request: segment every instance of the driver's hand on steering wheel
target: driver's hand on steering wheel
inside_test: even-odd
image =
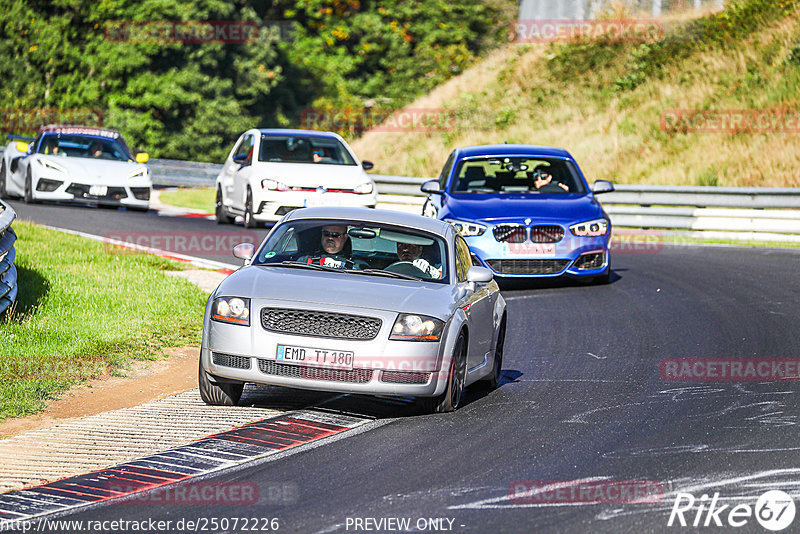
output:
[[[433,278],[437,278],[441,277],[442,270],[434,267],[430,265],[428,261],[422,258],[418,258],[412,261],[412,263],[414,266],[423,272],[430,275]]]

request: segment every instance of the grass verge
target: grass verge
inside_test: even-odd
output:
[[[164,203],[173,206],[184,208],[202,210],[209,214],[214,213],[215,199],[215,189],[212,187],[183,187],[175,191],[164,191],[159,194],[159,199]]]
[[[42,410],[47,402],[71,386],[93,377],[119,373],[134,359],[157,359],[165,347],[200,345],[202,316],[207,295],[186,280],[166,276],[163,271],[180,269],[176,262],[155,256],[109,247],[94,241],[21,222],[13,225],[18,234],[16,263],[19,280],[18,301],[0,321],[0,419],[27,415]]]

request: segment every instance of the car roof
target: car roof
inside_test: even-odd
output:
[[[311,208],[303,208],[294,210],[287,215],[285,220],[314,219],[342,219],[398,225],[425,231],[446,237],[453,228],[450,224],[440,220],[413,214],[379,209],[342,207],[315,207]]]
[[[456,149],[456,157],[461,158],[484,156],[523,156],[557,157],[564,158],[573,159],[570,153],[561,148],[539,145],[513,144],[498,144],[496,145],[483,145],[463,147]]]
[[[296,136],[315,137],[339,139],[339,136],[333,132],[327,132],[311,130],[293,129],[257,129],[261,134],[268,135],[283,135]]]

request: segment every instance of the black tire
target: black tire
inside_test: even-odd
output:
[[[33,196],[32,187],[32,178],[30,169],[29,167],[26,174],[26,178],[24,192],[24,202],[27,204],[32,204],[36,202]]]
[[[499,386],[502,369],[503,354],[506,329],[506,316],[503,316],[499,330],[498,337],[495,349],[494,360],[494,368],[492,374],[487,378],[481,381],[481,385],[490,390],[496,389]]]
[[[6,164],[4,158],[0,164],[0,199],[7,198],[6,181]]]
[[[203,401],[208,405],[223,406],[233,406],[237,405],[241,397],[245,383],[238,382],[224,383],[215,384],[210,381],[206,372],[200,362],[198,379],[200,395]]]
[[[230,224],[234,221],[227,213],[225,210],[222,197],[221,188],[218,187],[216,193],[215,216],[217,224]]]
[[[253,209],[252,191],[248,187],[245,206],[244,223],[245,228],[257,228],[257,223],[254,218]]]
[[[459,406],[463,397],[465,378],[466,380],[466,342],[464,334],[460,333],[455,345],[448,375],[447,389],[444,393],[436,397],[424,397],[419,399],[419,403],[421,410],[425,413],[445,413],[455,411]]]

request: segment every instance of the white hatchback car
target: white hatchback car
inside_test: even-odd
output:
[[[375,207],[378,198],[375,184],[365,171],[374,167],[370,161],[360,162],[343,138],[334,133],[305,130],[275,129],[251,129],[242,134],[227,158],[216,181],[216,221],[221,224],[233,222],[234,216],[242,216],[246,227],[251,228],[260,223],[277,221],[284,215],[298,208],[317,206]]]

